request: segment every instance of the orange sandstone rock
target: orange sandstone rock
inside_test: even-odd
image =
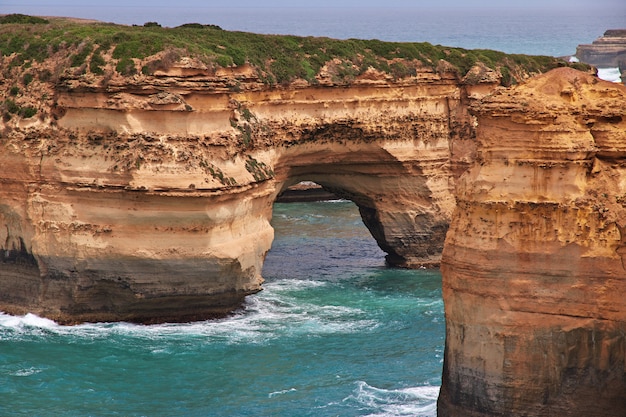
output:
[[[64,322],[125,320],[141,322],[180,321],[223,315],[240,306],[245,296],[260,290],[262,263],[274,237],[270,222],[274,199],[286,188],[303,180],[314,181],[339,196],[353,200],[359,207],[365,223],[386,253],[389,264],[410,267],[438,264],[454,203],[453,186],[473,156],[473,121],[467,111],[469,87],[479,95],[495,87],[495,82],[465,86],[452,74],[439,74],[425,69],[412,77],[392,82],[374,72],[348,86],[294,84],[288,87],[269,88],[246,68],[214,74],[193,60],[181,60],[177,66],[159,71],[155,76],[114,77],[106,82],[93,77],[68,76],[58,85],[46,86],[35,80],[30,88],[48,88],[37,119],[5,119],[0,150],[0,310],[12,313],[32,312]]]
[[[626,88],[564,67],[530,80],[525,84],[490,95],[471,109],[478,119],[476,161],[457,185],[457,205],[447,237],[442,259],[443,291],[447,327],[443,383],[438,404],[439,416],[626,416],[626,175]]]

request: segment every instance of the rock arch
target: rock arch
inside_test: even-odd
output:
[[[364,221],[392,265],[411,267],[437,264],[454,204],[453,183],[472,157],[472,118],[467,114],[468,88],[453,75],[426,71],[411,79],[393,83],[369,79],[344,87],[305,86],[288,89],[247,88],[242,91],[207,89],[205,79],[153,80],[156,85],[119,85],[116,90],[81,86],[80,82],[56,94],[59,118],[56,124],[15,130],[10,139],[0,143],[3,187],[0,191],[9,209],[21,214],[22,230],[33,230],[23,237],[24,248],[38,262],[35,270],[11,264],[11,268],[23,271],[21,283],[0,272],[5,291],[0,294],[0,310],[15,313],[33,312],[63,322],[128,320],[141,322],[190,320],[224,314],[238,307],[245,296],[261,289],[263,260],[274,236],[269,221],[274,200],[283,188],[302,179],[315,181],[358,205]],[[174,93],[182,105],[170,108],[155,105],[155,91]],[[28,297],[9,298],[23,293],[29,287]]]
[[[287,151],[276,160],[277,188],[279,192],[288,186],[303,180],[314,181],[338,196],[352,201],[357,205],[364,223],[378,244],[387,254],[387,261],[389,265],[405,267],[434,266],[438,265],[451,210],[454,206],[448,163],[433,170],[433,159],[438,159],[444,150],[431,150],[419,156],[413,151],[414,141],[394,142],[391,149],[385,148],[388,144],[373,141],[369,143],[349,144],[333,143],[307,146]],[[412,160],[399,158],[398,152],[412,155]]]

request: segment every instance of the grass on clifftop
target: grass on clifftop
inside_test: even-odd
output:
[[[209,66],[218,67],[240,66],[247,63],[256,68],[261,79],[267,84],[288,83],[296,79],[303,79],[315,83],[317,74],[324,65],[334,60],[334,75],[337,83],[348,83],[371,67],[386,72],[397,78],[414,75],[419,67],[427,66],[435,69],[443,59],[456,68],[461,78],[477,61],[501,72],[503,85],[515,84],[520,73],[540,73],[565,64],[556,58],[544,56],[513,55],[491,50],[471,50],[433,45],[425,42],[414,43],[385,42],[377,40],[338,40],[326,38],[259,34],[225,31],[214,25],[188,24],[173,28],[163,28],[154,21],[141,26],[129,26],[105,23],[79,22],[69,19],[44,19],[22,15],[0,16],[0,54],[11,57],[8,67],[27,69],[35,62],[41,62],[54,57],[63,62],[57,72],[70,69],[83,73],[104,74],[107,60],[114,63],[115,70],[123,75],[131,75],[139,71],[148,74],[168,64],[167,60],[174,61],[183,56],[197,57]],[[145,59],[163,51],[168,52],[153,60]]]

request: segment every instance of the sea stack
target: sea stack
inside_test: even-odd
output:
[[[603,36],[597,39],[591,44],[584,44],[577,47],[576,57],[583,62],[596,66],[605,67],[617,67],[626,68],[626,29],[614,29],[605,31]]]
[[[478,151],[476,161],[457,186],[457,204],[445,245],[442,263],[444,301],[447,326],[443,383],[438,404],[438,416],[626,416],[626,217],[626,88],[564,67],[532,79],[528,83],[490,95],[471,109],[477,118]]]

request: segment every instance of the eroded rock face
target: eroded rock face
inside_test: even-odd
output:
[[[457,186],[457,205],[446,241],[442,261],[443,293],[447,326],[443,382],[438,405],[439,416],[626,416],[626,200],[626,88],[568,69],[557,69],[513,89],[494,93],[472,109],[478,118],[477,138],[479,145],[477,160]]]
[[[397,82],[373,72],[347,86],[303,85],[269,89],[244,68],[237,73],[217,74],[189,65],[150,77],[112,78],[105,86],[86,77],[68,78],[47,95],[54,118],[7,120],[0,146],[0,311],[20,314],[31,312],[65,322],[125,320],[143,322],[192,320],[225,314],[240,306],[244,297],[261,289],[263,260],[274,238],[270,222],[273,202],[283,189],[302,180],[315,181],[337,195],[353,200],[359,206],[365,223],[388,256],[389,264],[410,267],[437,264],[455,201],[452,193],[455,181],[473,157],[473,121],[466,111],[469,100],[495,88],[496,80],[465,86],[452,74],[438,74],[429,69]]]

